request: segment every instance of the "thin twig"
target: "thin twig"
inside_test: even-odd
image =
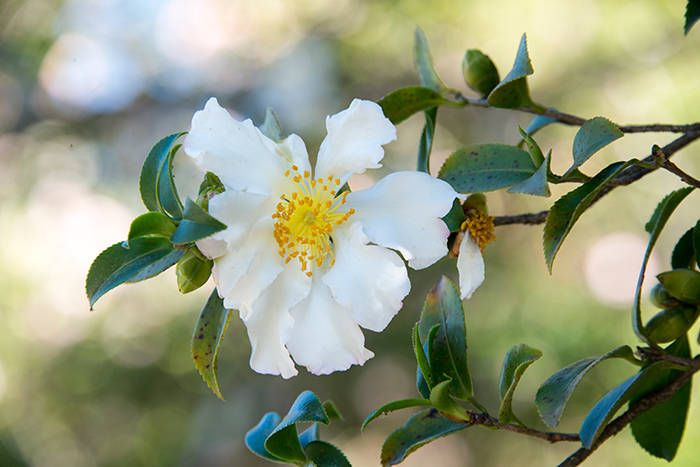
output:
[[[691,176],[685,172],[677,166],[672,162],[665,159],[662,163],[661,167],[672,173],[676,175],[683,181],[687,184],[696,188],[700,188],[700,181]]]
[[[496,418],[484,412],[479,413],[468,411],[471,418],[468,422],[447,416],[452,420],[465,423],[471,426],[479,425],[487,427],[494,427],[503,430],[521,434],[553,443],[562,442],[580,442],[580,438],[578,434],[561,433],[553,432],[545,432],[525,427],[515,424],[503,424]]]

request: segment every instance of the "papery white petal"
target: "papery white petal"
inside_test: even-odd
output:
[[[459,196],[450,185],[423,172],[393,172],[368,189],[350,193],[347,197],[347,202],[343,207],[347,209],[354,208],[357,212],[349,219],[361,222],[365,233],[373,243],[399,251],[413,269],[427,268],[447,253],[446,241],[450,231],[441,218],[449,212],[455,198]]]
[[[334,230],[335,264],[323,277],[323,282],[330,288],[333,298],[339,303],[349,309],[352,320],[364,328],[377,332],[382,331],[396,314],[402,305],[402,299],[410,292],[410,283],[404,263],[396,253],[384,248],[367,244],[369,240],[362,230],[361,222],[354,222],[347,231]]]
[[[184,141],[183,148],[187,154],[195,159],[198,165],[216,174],[227,187],[239,190],[245,190],[269,195],[275,186],[284,186],[288,183],[283,175],[290,163],[280,152],[276,144],[260,132],[249,119],[242,122],[237,121],[224,109],[220,106],[215,98],[211,98],[206,104],[204,109],[194,114],[191,129]]]
[[[313,374],[327,374],[348,369],[353,364],[361,365],[375,354],[364,348],[364,337],[358,325],[352,321],[349,311],[333,299],[330,290],[322,281],[320,274],[314,273],[310,294],[305,299],[290,310],[294,323],[292,334],[287,346],[295,362],[306,367]]]
[[[483,283],[485,276],[485,266],[481,252],[478,246],[473,240],[470,235],[466,232],[460,245],[457,266],[459,272],[460,294],[462,299],[467,299],[471,298],[473,292]]]
[[[250,363],[251,368],[258,373],[280,375],[285,379],[296,375],[297,371],[290,357],[285,344],[290,338],[294,324],[294,320],[288,310],[305,298],[309,293],[311,281],[300,269],[297,264],[292,263],[285,266],[284,272],[280,273],[271,285],[264,290],[253,304],[248,317],[244,320],[252,348]]]
[[[253,226],[263,218],[271,216],[274,211],[274,204],[275,200],[271,200],[269,196],[256,193],[229,190],[214,196],[209,200],[208,213],[226,225],[227,229],[214,233],[211,238],[226,241],[229,251],[236,251],[248,237]]]
[[[347,109],[327,118],[326,125],[328,133],[319,150],[315,173],[315,177],[324,179],[330,175],[340,178],[342,186],[354,173],[363,173],[366,169],[382,167],[379,161],[384,157],[384,150],[381,145],[386,144],[396,139],[396,128],[384,115],[380,106],[374,102],[355,99]]]

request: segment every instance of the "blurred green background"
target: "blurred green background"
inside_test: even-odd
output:
[[[534,101],[588,118],[603,114],[617,123],[686,123],[700,120],[700,29],[682,36],[684,0],[534,0],[530,1],[308,0],[6,0],[0,4],[0,227],[0,466],[268,466],[245,449],[243,437],[268,410],[284,414],[301,390],[311,389],[323,400],[333,399],[346,417],[321,430],[323,438],[338,445],[356,466],[378,465],[382,440],[409,416],[400,412],[374,422],[361,434],[359,424],[372,410],[393,399],[417,396],[410,333],[426,294],[443,273],[456,280],[455,261],[447,258],[429,269],[412,273],[413,287],[403,309],[382,334],[366,333],[367,345],[377,356],[362,367],[323,377],[302,374],[290,380],[256,374],[248,367],[249,345],[243,324],[234,316],[219,355],[220,386],[226,402],[219,401],[203,383],[190,358],[189,342],[197,314],[212,287],[181,297],[172,270],[155,279],[109,292],[90,313],[83,281],[92,260],[104,248],[125,238],[132,218],[145,211],[138,196],[138,173],[149,148],[163,136],[188,129],[191,116],[213,95],[228,109],[259,124],[267,106],[274,108],[287,132],[301,134],[313,154],[325,134],[324,117],[346,108],[353,97],[375,100],[397,87],[419,83],[412,65],[413,30],[420,25],[429,40],[437,69],[446,83],[470,95],[461,78],[461,60],[466,48],[479,48],[492,57],[503,77],[511,67],[521,34],[526,31],[535,73],[529,80]],[[497,412],[497,384],[502,360],[510,347],[524,342],[542,350],[545,356],[528,370],[516,393],[515,411],[534,428],[545,429],[532,404],[537,387],[550,374],[568,364],[624,344],[637,345],[629,323],[631,299],[647,238],[642,228],[659,199],[681,184],[670,174],[656,173],[632,186],[614,191],[581,219],[558,256],[551,277],[546,271],[541,251],[541,227],[510,226],[497,229],[498,241],[485,249],[487,280],[466,304],[471,364],[478,400]],[[552,445],[511,434],[474,428],[419,449],[403,465],[472,466],[556,465],[576,449],[576,445]],[[467,108],[440,110],[432,166],[435,174],[442,160],[459,146],[479,142],[515,143],[529,116],[515,112]],[[588,407],[635,369],[613,360],[594,370],[578,388],[559,429],[577,431]],[[413,169],[423,118],[417,115],[399,126],[399,140],[388,147],[384,168],[353,180],[354,188],[365,187],[391,171]],[[628,429],[603,446],[589,461],[590,466],[666,465],[637,448]],[[648,155],[651,145],[668,143],[673,135],[627,135],[583,167],[590,174],[612,161]],[[676,239],[698,219],[697,198],[694,193],[672,219],[652,258],[651,273],[669,269],[669,256]],[[498,193],[488,196],[492,215],[544,210],[568,187],[555,187],[552,200]],[[570,166],[574,127],[545,128],[536,138],[545,151],[552,147],[555,173]],[[700,451],[697,399],[675,466],[696,466]],[[192,195],[202,176],[181,156],[176,165],[181,193]],[[680,152],[674,160],[691,174],[700,171],[697,145]],[[645,301],[647,320],[654,311]]]

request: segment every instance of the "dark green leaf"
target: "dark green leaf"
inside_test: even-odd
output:
[[[140,237],[132,240],[128,249],[125,242],[115,244],[103,251],[92,263],[86,281],[86,291],[90,304],[91,309],[95,302],[108,291],[134,278],[145,269],[147,274],[140,275],[141,280],[154,276],[179,260],[171,257],[166,263],[159,262],[175,251],[169,239],[160,237]],[[157,268],[148,268],[156,264]]]
[[[263,417],[256,427],[255,427],[246,433],[245,440],[246,447],[255,454],[270,461],[283,463],[285,461],[269,453],[264,446],[265,441],[268,437],[280,423],[281,419],[278,414],[271,412],[264,415]]]
[[[372,421],[379,417],[400,409],[422,406],[432,406],[430,399],[403,399],[401,400],[393,401],[384,405],[377,409],[368,416],[363,423],[361,429],[362,431]]]
[[[213,217],[205,210],[189,198],[187,198],[182,220],[173,234],[170,239],[175,244],[184,244],[193,242],[209,236],[217,232],[225,229],[226,225],[222,223]]]
[[[527,368],[542,356],[542,352],[524,344],[521,344],[510,349],[504,361],[499,384],[499,394],[502,401],[499,412],[499,421],[505,424],[513,422],[523,425],[517,418],[513,412],[512,407],[514,392],[522,376]]]
[[[435,70],[426,37],[420,28],[416,28],[415,32],[414,53],[414,60],[417,71],[421,81],[422,85],[444,95],[445,94],[453,91],[444,84],[437,74]]]
[[[609,120],[603,117],[596,117],[586,121],[581,127],[574,138],[573,147],[573,164],[561,178],[565,178],[584,163],[594,154],[601,149],[616,140],[624,136],[624,133],[613,123]]]
[[[650,220],[644,228],[650,233],[650,238],[640,271],[636,288],[635,298],[633,308],[633,327],[635,332],[638,337],[653,347],[659,347],[650,340],[642,319],[641,300],[642,286],[644,281],[646,269],[651,253],[656,242],[671,215],[676,208],[694,188],[686,187],[675,191],[665,197],[657,206]]]
[[[341,420],[343,419],[342,415],[337,407],[333,401],[329,400],[323,403],[323,405],[325,411],[330,420]]]
[[[428,88],[419,86],[410,86],[401,88],[386,95],[381,100],[377,102],[382,108],[384,114],[392,123],[397,124],[401,122],[417,112],[441,105],[446,105],[458,107],[465,105],[462,101],[452,101],[445,98],[438,92]]]
[[[551,161],[551,149],[539,168],[531,177],[511,187],[506,191],[509,193],[517,193],[528,194],[543,197],[547,197],[551,196],[551,190],[550,190],[547,178]]]
[[[191,353],[196,367],[204,380],[216,395],[223,400],[217,381],[217,355],[231,317],[231,310],[226,309],[223,304],[223,300],[219,296],[216,288],[214,289],[199,316],[193,335],[191,345]]]
[[[694,229],[693,240],[693,248],[694,248],[696,264],[700,267],[700,219],[696,224]]]
[[[414,352],[417,361],[419,373],[423,376],[428,387],[430,390],[435,384],[434,375],[424,348],[419,337],[419,322],[413,328],[412,340]],[[424,346],[428,347],[428,341]],[[431,332],[434,334],[435,331]]]
[[[259,130],[266,136],[275,142],[278,143],[286,138],[285,134],[277,117],[274,111],[269,107],[267,107],[265,117],[263,124],[259,126]]]
[[[694,245],[694,232],[697,228],[690,228],[679,240],[674,248],[671,259],[671,263],[672,269],[687,268],[692,268],[695,262],[696,255]]]
[[[185,250],[175,249],[164,257],[144,267],[135,275],[129,279],[124,283],[135,283],[155,276],[166,270],[175,264],[181,259],[185,252]]]
[[[169,238],[176,229],[176,224],[166,215],[157,211],[152,211],[139,216],[132,221],[128,236],[128,241],[139,237],[150,236],[156,236]]]
[[[321,441],[314,441],[305,446],[305,452],[308,460],[312,462],[317,467],[351,467],[350,463],[342,452],[336,447],[329,443]]]
[[[429,163],[435,129],[436,116],[438,107],[431,107],[425,111],[426,122],[422,132],[419,146],[417,162],[417,170],[427,173],[430,173],[429,168]]]
[[[450,378],[439,383],[431,390],[430,399],[432,406],[444,414],[460,420],[468,421],[472,418],[466,413],[465,409],[455,402],[453,398],[449,394],[450,386],[452,381]]]
[[[618,162],[611,164],[598,173],[595,177],[574,190],[561,197],[552,207],[547,217],[544,229],[543,242],[546,263],[551,274],[554,259],[563,242],[577,220],[594,200],[598,194],[612,179],[629,166],[639,161],[633,160],[626,162]]]
[[[590,449],[593,444],[605,427],[621,407],[628,402],[631,398],[636,397],[644,390],[649,382],[661,372],[671,369],[678,369],[678,366],[667,361],[659,361],[653,363],[625,381],[609,392],[594,406],[586,417],[580,430],[580,435],[582,443],[585,448]]]
[[[142,167],[139,185],[142,200],[149,211],[155,211],[166,212],[178,219],[182,214],[182,208],[172,176],[172,163],[174,152],[174,142],[185,132],[168,136],[159,141],[150,151]]]
[[[687,35],[690,30],[693,26],[700,18],[700,0],[688,0],[685,16],[684,34]]]
[[[462,225],[466,219],[460,200],[456,198],[453,203],[453,206],[446,216],[442,218],[445,223],[451,232],[456,232],[460,231]]]
[[[491,59],[480,51],[475,49],[469,49],[466,52],[462,62],[462,68],[464,80],[468,86],[479,93],[485,99],[500,82],[499,74],[494,64]]]
[[[675,456],[682,439],[690,402],[692,378],[677,391],[671,400],[655,406],[633,419],[630,425],[635,439],[646,451],[655,456],[671,462]],[[660,373],[650,381],[649,393],[657,391],[671,383],[681,373],[676,370],[671,370]],[[666,348],[668,353],[681,357],[690,358],[691,354],[687,334]],[[630,399],[630,407],[635,403],[638,397]]]
[[[636,363],[632,349],[628,346],[621,346],[599,357],[589,357],[576,362],[550,376],[540,387],[537,392],[535,401],[542,420],[548,425],[554,427],[558,425],[562,413],[575,389],[585,375],[602,361],[613,358],[623,358],[629,361]]]
[[[439,171],[438,177],[448,182],[457,191],[461,193],[477,193],[497,190],[515,185],[531,177],[537,170],[528,152],[515,146],[493,143],[487,143],[467,146],[460,149],[449,156]]]
[[[513,67],[511,70],[489,95],[487,100],[489,105],[499,108],[506,108],[511,109],[525,107],[535,107],[530,97],[526,77],[533,74],[534,72],[528,53],[526,35],[523,34]]]
[[[430,409],[418,413],[409,419],[405,425],[391,433],[387,438],[382,448],[381,459],[382,466],[396,465],[401,462],[411,453],[420,447],[432,441],[464,429],[470,425],[453,421],[444,417],[435,409]]]

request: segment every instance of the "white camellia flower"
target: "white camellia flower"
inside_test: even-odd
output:
[[[473,293],[483,282],[485,278],[485,266],[482,254],[484,247],[491,241],[495,240],[493,218],[488,215],[478,208],[469,206],[470,198],[465,201],[466,206],[465,219],[452,247],[452,256],[457,256],[457,267],[459,272],[460,294],[462,299],[470,299]]]
[[[227,225],[226,229],[197,243],[203,253],[214,259],[213,277],[226,308],[237,309],[247,328],[252,348],[250,366],[257,372],[291,377],[297,374],[293,360],[315,374],[326,374],[365,362],[374,354],[365,348],[361,327],[378,332],[383,330],[402,306],[402,299],[409,293],[410,284],[404,263],[394,250],[399,251],[413,269],[427,268],[447,253],[446,241],[450,231],[440,217],[446,216],[458,194],[447,183],[420,172],[399,172],[388,175],[367,190],[338,193],[353,174],[377,167],[384,154],[382,146],[396,139],[396,130],[376,103],[355,99],[347,110],[326,118],[327,135],[322,143],[312,172],[304,142],[294,134],[277,144],[265,136],[248,120],[239,123],[213,98],[193,117],[191,130],[184,141],[184,151],[202,167],[218,175],[226,190],[209,200],[209,213]]]

